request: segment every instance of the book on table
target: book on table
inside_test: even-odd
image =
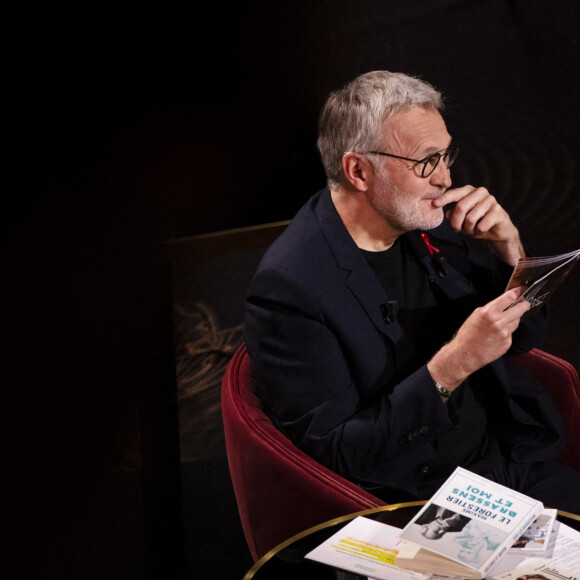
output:
[[[543,509],[541,502],[461,468],[457,468],[423,508],[404,528],[400,536],[405,541],[396,557],[396,566],[424,573],[428,572],[473,579],[481,579],[513,545],[539,516]]]

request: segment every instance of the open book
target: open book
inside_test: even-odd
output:
[[[580,258],[580,249],[568,253],[546,257],[530,257],[520,258],[507,285],[506,290],[518,287],[526,287],[525,291],[514,304],[525,300],[530,302],[531,310],[542,305],[563,281]]]
[[[401,536],[405,541],[396,557],[396,566],[424,573],[436,573],[444,575],[478,579],[483,578],[501,557],[536,519],[543,510],[542,503],[520,493],[486,479],[461,468],[457,468],[454,472],[424,507],[402,531]]]

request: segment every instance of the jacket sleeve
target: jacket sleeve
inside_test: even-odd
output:
[[[312,289],[307,289],[281,269],[270,268],[259,272],[252,282],[248,297],[244,333],[262,401],[275,424],[299,447],[325,465],[362,485],[389,482],[390,461],[397,461],[397,482],[407,476],[410,482],[418,480],[414,471],[421,462],[431,460],[434,453],[431,441],[451,429],[454,423],[453,407],[442,403],[425,365],[395,385],[391,383],[395,373],[388,349],[380,339],[374,353],[372,342],[367,340],[369,368],[353,368],[358,362],[349,357],[350,348],[343,348],[344,333],[337,332],[313,296]],[[361,391],[361,382],[376,383],[381,387],[373,398]],[[363,334],[349,339],[364,341]]]

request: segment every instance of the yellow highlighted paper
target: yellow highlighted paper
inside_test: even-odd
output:
[[[395,558],[398,553],[398,550],[389,549],[363,541],[348,537],[339,540],[338,545],[332,546],[334,547],[352,554],[357,554],[379,562],[391,565],[395,565]]]

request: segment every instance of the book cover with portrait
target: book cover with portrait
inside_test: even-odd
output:
[[[541,502],[458,467],[425,506],[402,531],[401,538],[407,541],[405,548],[397,557],[396,566],[423,572],[427,571],[448,575],[456,575],[468,578],[484,578],[486,574],[534,522],[543,509]]]

